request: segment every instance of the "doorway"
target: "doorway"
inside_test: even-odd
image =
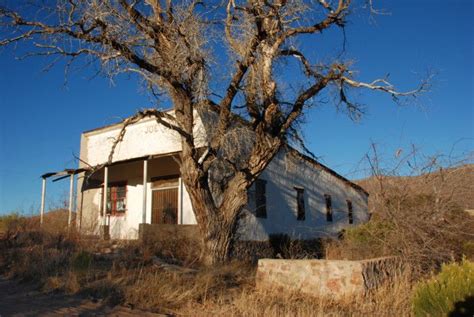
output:
[[[178,224],[178,187],[177,180],[171,180],[173,181],[167,180],[166,184],[155,184],[154,189],[152,191],[152,215],[151,224]]]

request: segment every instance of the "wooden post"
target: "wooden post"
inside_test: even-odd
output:
[[[148,171],[148,159],[146,159],[144,160],[143,169],[143,194],[142,199],[143,197],[142,206],[142,223],[146,223],[146,209],[147,191]]]
[[[45,206],[46,185],[46,177],[43,177],[42,180],[42,191],[41,200],[40,217],[40,226],[42,226],[43,222]]]
[[[68,219],[68,228],[70,228],[72,221],[73,199],[74,181],[74,173],[70,174],[70,187],[69,200]]]
[[[103,194],[103,214],[102,225],[103,225],[105,229],[106,224],[107,226],[107,220],[106,222],[107,216],[107,200],[108,182],[108,168],[109,167],[105,166],[104,171],[104,175]]]
[[[179,219],[180,219],[179,224],[184,224],[183,205],[183,186],[182,177],[179,177],[178,182],[179,189],[178,190],[178,203]]]

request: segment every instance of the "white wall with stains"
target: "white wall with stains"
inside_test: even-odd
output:
[[[282,149],[276,156],[259,178],[266,181],[266,200],[267,218],[256,218],[255,213],[255,199],[250,189],[249,203],[240,222],[239,236],[243,240],[266,240],[270,234],[284,233],[295,239],[308,239],[320,237],[335,237],[342,229],[368,221],[369,217],[368,210],[368,197],[362,190],[355,188],[349,183],[333,175],[325,169],[318,166],[310,161],[303,159],[291,150]],[[304,189],[305,220],[297,220],[297,203],[295,187]],[[333,222],[326,221],[326,209],[325,194],[331,195]],[[351,200],[353,207],[353,225],[349,224],[347,200]]]
[[[266,180],[266,200],[267,218],[256,218],[255,213],[255,198],[251,187],[249,194],[249,203],[239,223],[239,235],[241,240],[267,240],[270,234],[284,233],[294,238],[305,239],[320,237],[335,236],[343,229],[349,226],[347,200],[352,201],[354,225],[365,222],[369,218],[366,193],[356,186],[318,163],[304,158],[291,149],[282,149],[259,178]],[[128,126],[124,138],[118,145],[112,162],[119,162],[109,168],[109,182],[127,182],[127,209],[124,215],[110,216],[110,231],[112,239],[138,239],[138,228],[142,220],[143,188],[143,160],[123,163],[120,161],[152,155],[178,152],[181,148],[178,134],[160,125],[153,119],[143,119],[138,123]],[[85,184],[83,178],[78,185],[78,200],[82,214],[82,229],[96,234],[102,221],[100,216],[102,171],[98,171],[90,178],[94,181]],[[81,160],[92,166],[105,163],[108,158],[113,142],[118,136],[121,126],[115,125],[84,133],[81,139]],[[179,164],[176,157],[165,156],[149,160],[146,206],[147,223],[151,223],[152,191],[150,180],[154,177],[179,175]],[[178,196],[178,224],[197,224],[189,196],[184,185],[180,180]],[[297,204],[295,187],[304,188],[305,220],[297,220]],[[326,212],[325,194],[331,195],[333,222],[326,221]],[[199,133],[198,144],[203,144],[205,136],[201,120],[197,119],[195,129]]]
[[[180,151],[181,147],[181,141],[178,133],[165,127],[152,118],[145,118],[134,124],[127,126],[125,134],[122,141],[118,143],[115,149],[112,162],[116,162],[149,155],[161,154]],[[107,162],[114,142],[119,136],[122,125],[117,124],[106,128],[83,133],[83,135],[86,140],[85,144],[81,144],[81,159],[89,165],[94,166]],[[203,145],[205,134],[200,117],[196,113],[194,131],[196,136],[195,140],[197,146]]]

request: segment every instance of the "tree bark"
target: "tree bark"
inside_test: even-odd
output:
[[[183,169],[182,172],[184,183],[188,191],[200,231],[202,243],[201,262],[206,265],[212,265],[221,264],[229,261],[233,241],[238,225],[238,215],[247,203],[247,188],[250,185],[244,174],[237,174],[230,180],[223,194],[223,203],[218,207],[216,207],[207,179],[194,179],[197,181],[189,183],[190,178],[186,176],[193,173],[189,170]]]

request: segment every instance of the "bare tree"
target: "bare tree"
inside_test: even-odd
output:
[[[151,92],[158,97],[165,95],[172,101],[175,111],[174,117],[155,109],[140,112],[130,120],[154,116],[158,122],[180,134],[182,146],[181,159],[181,175],[189,194],[205,246],[203,260],[209,264],[227,261],[239,213],[247,202],[247,190],[283,145],[291,141],[302,142],[296,126],[303,113],[323,90],[332,87],[339,99],[338,103],[346,108],[351,116],[360,114],[361,106],[349,100],[347,90],[354,88],[363,88],[385,92],[397,99],[417,95],[427,89],[427,81],[411,92],[399,92],[387,79],[377,79],[369,83],[359,82],[349,64],[335,58],[331,63],[312,62],[298,44],[298,38],[305,35],[316,41],[323,31],[330,28],[343,28],[350,10],[351,0],[249,0],[224,0],[227,3],[195,0],[58,0],[41,3],[36,11],[31,7],[0,8],[0,22],[5,31],[1,32],[0,45],[4,46],[23,41],[31,41],[36,47],[30,54],[68,58],[67,66],[85,56],[88,65],[99,65],[104,74],[111,76],[126,72],[139,74]],[[216,117],[214,133],[208,134],[206,147],[198,148],[193,130],[196,112],[212,112]],[[244,149],[239,149],[231,155],[227,144],[232,143],[237,129],[243,127],[252,134]],[[277,76],[276,67],[286,72],[296,67],[302,78],[301,82],[291,82],[293,89],[289,89],[287,80]],[[225,53],[235,64],[231,67],[211,67],[219,55]],[[228,78],[228,84],[222,85],[222,77]],[[215,188],[219,188],[219,195],[215,195]],[[227,47],[227,51],[222,53],[222,47]],[[287,61],[293,58],[297,63]]]

